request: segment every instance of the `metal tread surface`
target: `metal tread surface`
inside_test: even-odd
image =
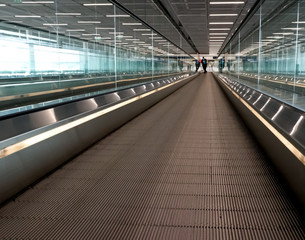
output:
[[[0,239],[305,239],[305,227],[304,220],[273,169],[234,111],[210,73],[197,78],[93,146],[89,149],[5,205],[0,210]]]

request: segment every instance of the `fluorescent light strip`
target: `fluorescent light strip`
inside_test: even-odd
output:
[[[305,28],[282,28],[280,29],[287,30],[303,30]]]
[[[104,27],[97,27],[94,29],[101,30],[113,30],[116,28]]]
[[[291,32],[286,32],[282,33],[272,33],[275,35],[292,35],[295,33]]]
[[[133,26],[138,25],[142,25],[142,23],[122,23],[122,25],[127,26]]]
[[[87,3],[83,4],[83,6],[111,6],[114,4],[108,3]]]
[[[52,4],[55,2],[53,1],[23,1],[20,3],[25,4]]]
[[[86,34],[82,34],[82,36],[99,36],[101,34],[88,34],[84,33]]]
[[[80,13],[55,13],[55,15],[60,16],[78,16],[82,14]]]
[[[85,31],[85,29],[68,29],[65,31],[72,32],[78,32]]]
[[[130,17],[130,15],[106,15],[106,17]]]
[[[217,30],[222,31],[226,31],[231,29],[229,28],[211,28],[208,30],[213,31],[219,31]]]
[[[0,4],[0,7],[7,6],[6,4]]]
[[[99,21],[78,21],[78,23],[83,24],[97,24],[102,22]]]
[[[36,15],[15,15],[16,18],[39,18],[42,16]]]
[[[227,37],[208,37],[211,39],[225,39]]]
[[[228,35],[228,33],[211,33],[208,35]]]
[[[208,24],[215,25],[230,25],[234,23],[232,22],[211,22]]]
[[[229,2],[210,2],[211,5],[221,5],[236,4],[244,4],[244,2],[242,1],[238,1],[232,2],[233,1]]]
[[[142,34],[140,35],[147,36],[157,36],[159,34],[152,33],[148,33],[146,34]]]
[[[209,14],[209,16],[236,16],[239,14]]]
[[[54,136],[69,130],[78,126],[85,123],[102,116],[108,113],[144,98],[157,92],[185,80],[186,79],[182,79],[162,87],[143,94],[130,99],[126,101],[120,103],[92,114],[76,120],[63,125],[53,129],[37,135],[29,138],[22,141],[9,146],[0,150],[0,159],[8,156],[36,144],[41,142]]]
[[[152,31],[149,29],[133,29],[133,31]]]
[[[291,23],[300,24],[304,24],[305,22],[305,21],[300,21],[298,22],[293,22]]]
[[[66,26],[69,24],[65,23],[52,23],[54,24],[50,23],[45,23],[42,25],[47,26]]]

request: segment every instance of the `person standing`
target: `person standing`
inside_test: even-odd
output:
[[[207,61],[203,56],[201,61],[204,72],[204,73],[208,72],[206,71],[207,65]]]
[[[195,65],[196,69],[195,72],[197,72],[200,66],[200,62],[197,60],[192,60],[195,61]]]

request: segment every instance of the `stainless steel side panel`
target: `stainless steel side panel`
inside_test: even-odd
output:
[[[284,106],[275,100],[270,100],[264,109],[260,106],[256,108],[255,100],[256,102],[260,94],[256,93],[252,94],[255,101],[251,100],[250,95],[244,95],[245,100],[253,104],[250,109],[233,93],[237,89],[228,87],[223,81],[216,77],[220,85],[228,97],[249,127],[261,145],[268,154],[274,164],[287,181],[290,187],[296,194],[300,201],[305,205],[305,190],[304,186],[305,180],[305,165],[288,147],[279,136],[276,136],[254,113],[255,111],[260,112],[264,115],[269,123],[274,123],[274,126],[277,127],[279,133],[296,147],[304,157],[304,149],[303,145],[305,142],[304,132],[305,134],[305,126],[304,121],[298,126],[297,131],[293,134],[293,140],[290,135],[293,125],[294,127],[302,115],[299,111],[295,110],[288,106]],[[278,108],[282,108],[281,112]],[[296,141],[298,137],[300,141]]]
[[[55,135],[28,147],[18,151],[5,157],[0,158],[0,203],[11,197],[35,181],[73,157],[95,142],[99,140],[142,112],[167,96],[193,79],[196,76],[191,76],[182,81],[169,86],[150,95],[141,98],[122,107],[116,109],[75,127]],[[117,96],[113,95],[109,95],[105,98],[116,98]],[[71,110],[71,113],[77,113],[79,110]],[[31,136],[31,132],[25,134]],[[156,85],[163,85],[159,83]],[[141,91],[144,89],[138,89]]]

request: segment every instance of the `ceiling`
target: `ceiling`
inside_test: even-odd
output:
[[[120,0],[116,1],[98,0],[58,0],[41,3],[39,0],[0,0],[0,19],[6,22],[27,26],[36,29],[44,30],[45,32],[58,34],[90,41],[96,41],[97,37],[102,38],[104,42],[113,42],[113,28],[122,35],[122,39],[116,41],[117,43],[131,45],[127,37],[137,39],[146,43],[153,38],[155,46],[158,46],[159,51],[171,51],[173,54],[181,52],[180,48],[188,54],[218,55],[220,49],[225,45],[244,19],[257,0],[233,0],[230,2],[243,2],[240,4],[212,4],[212,2],[219,2],[222,0]],[[141,28],[147,28],[146,24],[150,26],[154,29],[155,36],[145,34],[135,31],[135,27],[125,23],[139,23],[140,18],[142,22]],[[88,3],[110,4],[102,6],[87,6]],[[172,44],[162,45],[163,38],[170,40]],[[116,18],[114,18],[108,15],[124,15]],[[65,15],[62,13],[76,13],[73,15]],[[120,6],[115,8],[110,2]],[[23,17],[28,15],[37,17]]]

